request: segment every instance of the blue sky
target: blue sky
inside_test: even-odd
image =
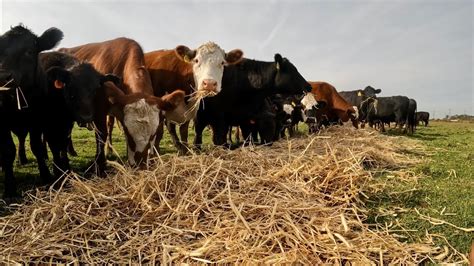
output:
[[[326,1],[44,1],[20,1],[0,0],[1,16],[0,26],[2,32],[21,22],[38,34],[53,25],[64,31],[65,37],[59,47],[67,47],[125,36],[137,40],[146,51],[174,47],[180,44],[195,47],[211,39],[227,50],[238,48],[243,50],[246,57],[270,62],[277,51],[292,61],[307,80],[313,81],[322,80],[333,84],[339,91],[363,88],[367,85],[382,89],[382,96],[405,95],[418,100],[418,110],[426,110],[440,117],[448,114],[465,113],[474,114],[473,69],[473,2],[469,0],[359,1],[342,0]]]

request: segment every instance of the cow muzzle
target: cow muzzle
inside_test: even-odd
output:
[[[218,82],[212,79],[204,79],[202,82],[201,87],[203,90],[216,93],[218,92]]]

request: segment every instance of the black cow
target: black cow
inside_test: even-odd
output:
[[[49,146],[53,156],[55,176],[60,177],[63,171],[70,170],[69,160],[67,154],[70,137],[74,122],[83,127],[92,122],[94,118],[94,102],[97,91],[102,88],[103,83],[107,81],[112,81],[119,84],[119,78],[111,74],[103,75],[97,71],[91,64],[85,62],[81,62],[70,54],[58,52],[48,52],[39,55],[39,67],[40,71],[44,72],[46,77],[46,90],[42,95],[34,100],[39,118],[41,122],[41,130],[45,139]],[[38,160],[43,160],[46,158],[38,158]]]
[[[59,29],[51,28],[45,31],[41,36],[37,36],[28,29],[21,25],[9,29],[10,30],[0,36],[0,152],[1,165],[4,173],[5,187],[4,198],[17,197],[16,189],[16,185],[13,172],[13,166],[16,150],[15,145],[12,138],[11,131],[16,128],[29,128],[32,134],[31,138],[32,150],[36,157],[42,156],[42,145],[36,141],[41,134],[38,122],[33,116],[33,98],[44,91],[44,73],[38,72],[38,54],[42,51],[50,49],[56,46],[63,39],[63,34]],[[49,171],[46,165],[39,165],[40,173],[43,180],[50,180]]]
[[[349,104],[358,108],[359,109],[361,108],[361,104],[365,101],[369,101],[368,100],[377,98],[377,94],[381,93],[381,89],[375,89],[371,86],[367,86],[364,90],[344,91],[338,92],[340,96],[346,100]],[[363,121],[360,119],[359,117],[359,121]]]
[[[362,102],[361,106],[359,110],[359,119],[362,121],[367,121],[371,125],[377,122],[382,121],[380,124],[382,132],[385,132],[384,121],[394,121],[401,128],[407,122],[409,105],[409,101],[408,97],[404,96],[392,96],[390,97],[379,97],[376,99],[370,99]]]
[[[430,116],[429,112],[419,111],[421,112],[416,112],[416,115],[415,122],[417,126],[420,122],[424,122],[425,127],[428,126],[429,120],[429,116]]]
[[[417,102],[413,99],[410,98],[409,100],[409,104],[407,113],[406,128],[410,134],[413,134],[415,130],[416,122],[415,124],[416,118]]]
[[[381,89],[375,89],[371,86],[367,86],[364,90],[344,91],[338,92],[347,102],[353,106],[360,107],[362,102],[368,98],[377,98],[377,94],[381,93]]]
[[[273,125],[266,125],[270,119],[274,119],[267,111],[265,98],[276,93],[287,94],[300,94],[311,91],[311,86],[301,75],[296,68],[288,59],[284,58],[279,54],[275,54],[275,62],[267,62],[245,59],[238,64],[225,67],[222,82],[222,91],[214,97],[205,98],[197,114],[195,121],[195,130],[196,134],[194,143],[198,148],[202,143],[202,131],[209,124],[213,131],[213,143],[216,145],[223,145],[227,144],[227,140],[226,136],[229,128],[233,125],[237,125],[241,127],[243,139],[247,139],[255,125],[259,125],[260,135],[265,135],[262,140],[263,144],[272,142],[273,138],[272,134],[267,134],[266,130]]]

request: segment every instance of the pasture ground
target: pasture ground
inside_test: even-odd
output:
[[[429,127],[419,127],[415,135],[407,137],[419,142],[423,148],[406,150],[407,154],[424,160],[423,162],[409,167],[414,176],[421,176],[421,178],[408,178],[403,182],[393,178],[393,169],[377,172],[377,178],[372,181],[384,184],[378,192],[368,195],[366,203],[370,211],[368,218],[370,223],[385,224],[399,224],[400,231],[409,232],[407,242],[423,242],[427,235],[438,236],[433,240],[440,241],[444,238],[456,249],[462,253],[467,254],[473,237],[472,230],[474,223],[474,123],[448,122],[432,122]],[[75,147],[79,154],[77,158],[71,158],[73,169],[83,169],[93,158],[95,146],[92,132],[82,129],[76,129],[73,136]],[[33,157],[27,146],[30,164],[16,167],[17,178],[23,190],[31,188],[31,180],[38,174]],[[124,142],[119,130],[115,130],[114,147],[120,155],[125,155]],[[162,149],[166,154],[175,151],[166,133],[165,138],[162,142]],[[396,131],[389,131],[386,135],[399,135]],[[0,191],[3,191],[3,176],[0,180]],[[210,142],[207,134],[205,141]],[[190,141],[194,137],[191,132]]]

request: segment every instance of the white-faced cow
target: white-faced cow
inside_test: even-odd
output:
[[[210,125],[213,130],[213,141],[215,145],[227,145],[227,134],[230,127],[237,125],[241,127],[243,137],[247,140],[256,124],[258,133],[262,136],[262,143],[272,143],[275,125],[270,134],[267,134],[268,126],[266,127],[269,121],[274,121],[274,117],[265,109],[269,106],[266,103],[265,98],[274,94],[278,93],[286,95],[291,94],[302,94],[311,91],[311,86],[301,75],[296,68],[288,59],[284,58],[279,54],[275,54],[274,62],[267,62],[245,59],[237,64],[225,67],[222,83],[222,90],[217,96],[205,98],[197,114],[195,129],[196,132],[195,143],[198,147],[202,144],[202,132],[207,125]]]
[[[104,144],[107,138],[106,120],[107,114],[111,112],[121,123],[126,136],[128,160],[132,166],[145,166],[147,161],[149,151],[154,145],[157,128],[160,123],[159,115],[162,110],[173,110],[178,103],[185,101],[182,92],[168,95],[162,99],[154,96],[150,76],[145,66],[144,55],[141,47],[136,41],[126,38],[118,38],[113,40],[97,43],[92,43],[70,48],[64,48],[60,50],[69,53],[82,60],[88,60],[101,74],[112,73],[123,78],[119,89],[108,81],[106,88],[103,93],[98,93],[96,100],[96,115],[94,121],[97,129],[96,134],[97,149],[96,154],[96,161],[99,167],[99,174],[104,174],[105,162]]]
[[[243,52],[238,49],[233,50],[227,53],[216,44],[212,42],[208,42],[193,50],[185,46],[181,45],[172,50],[161,50],[150,52],[145,54],[145,64],[150,74],[155,96],[161,96],[179,89],[184,90],[187,95],[186,105],[178,107],[175,110],[164,112],[166,119],[166,124],[175,145],[180,153],[185,153],[187,150],[187,141],[189,121],[194,118],[198,109],[198,103],[195,103],[202,97],[193,97],[193,94],[208,96],[212,96],[219,93],[222,88],[222,79],[224,66],[235,64],[242,60]],[[163,125],[161,124],[158,131],[155,147],[159,150],[159,144],[163,134]],[[176,132],[175,124],[180,124],[180,128],[181,142]]]

